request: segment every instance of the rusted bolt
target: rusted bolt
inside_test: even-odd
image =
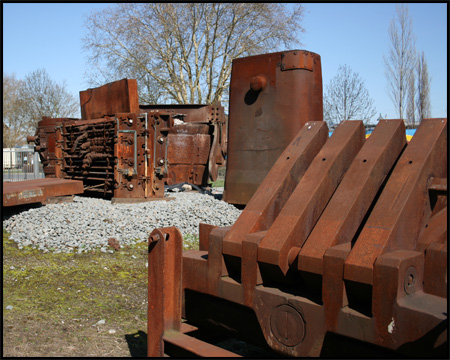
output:
[[[158,138],[158,142],[162,144],[164,142],[164,138],[165,137],[161,136],[159,137]]]
[[[267,85],[267,78],[263,75],[258,75],[256,76],[251,78],[250,83],[250,88],[254,91],[260,91],[264,90]]]
[[[127,189],[131,191],[133,190],[134,186],[132,183],[128,183],[127,185]]]
[[[155,234],[150,236],[150,240],[153,242],[154,241],[158,241],[160,240],[160,236],[159,234]]]
[[[159,165],[163,165],[164,164],[164,160],[163,159],[159,159],[158,162]]]
[[[133,158],[129,158],[127,162],[129,166],[133,166],[134,164],[134,159]]]

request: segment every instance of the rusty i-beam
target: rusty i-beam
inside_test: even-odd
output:
[[[337,356],[327,349],[331,335],[402,355],[418,357],[448,357],[447,244],[447,118],[423,119],[411,141],[406,143],[404,121],[394,119],[381,121],[367,140],[361,120],[342,122],[329,138],[325,122],[308,121],[293,138],[261,183],[234,225],[222,228],[200,223],[200,250],[182,251],[181,233],[175,228],[155,229],[149,239],[149,293],[148,356],[156,356],[184,354],[212,356],[231,356],[226,351],[195,338],[195,329],[220,330],[286,356]]]

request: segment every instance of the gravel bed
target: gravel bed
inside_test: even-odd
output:
[[[237,208],[210,195],[196,192],[166,193],[165,195],[176,199],[167,201],[153,201],[129,204],[117,203],[113,204],[108,200],[94,198],[75,196],[73,202],[54,204],[31,208],[13,215],[3,217],[3,228],[11,233],[10,239],[14,240],[20,249],[27,246],[47,252],[76,252],[81,253],[99,249],[103,252],[115,252],[108,245],[108,238],[113,237],[122,245],[131,245],[138,242],[147,242],[150,234],[155,228],[172,226],[176,226],[182,233],[186,248],[186,243],[198,237],[198,226],[200,222],[218,226],[228,226],[233,224],[241,213]]]

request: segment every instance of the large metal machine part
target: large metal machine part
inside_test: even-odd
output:
[[[224,165],[226,152],[226,121],[223,107],[218,104],[210,105],[138,105],[136,80],[125,79],[97,88],[79,92],[83,119],[61,119],[44,118],[38,124],[36,136],[29,136],[27,141],[36,143],[36,149],[40,154],[46,176],[60,178],[82,180],[85,190],[100,193],[104,196],[112,196],[116,199],[142,199],[164,197],[164,183],[171,184],[185,182],[203,186],[216,179],[219,166]]]
[[[204,105],[140,105],[140,112],[152,114],[156,111],[169,113],[172,117],[175,125],[168,131],[167,154],[169,165],[166,183],[170,185],[183,182],[187,182],[198,185],[205,185],[209,182],[217,179],[219,167],[225,165],[225,157],[227,153],[227,133],[224,109],[219,103],[210,106]]]
[[[312,52],[301,50],[294,50],[240,58],[233,60],[230,87],[227,167],[224,196],[224,200],[233,204],[246,205],[275,162],[303,125],[309,121],[319,121],[323,120],[321,60],[320,56]]]
[[[447,244],[447,119],[423,119],[411,141],[406,144],[404,120],[381,120],[369,138],[365,139],[364,127],[361,121],[347,121],[340,124],[329,138],[326,123],[311,121],[305,124],[282,153],[252,197],[234,225],[222,228],[200,223],[200,250],[182,252],[182,234],[175,228],[154,229],[149,239],[149,289],[148,356],[191,354],[205,356],[231,356],[226,352],[197,338],[195,334],[202,328],[211,333],[220,330],[288,356],[338,356],[329,347],[331,335],[369,346],[370,351],[383,351],[417,357],[448,357]],[[352,356],[352,346],[347,346],[346,356]]]

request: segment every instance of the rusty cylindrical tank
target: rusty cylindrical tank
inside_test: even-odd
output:
[[[230,203],[243,205],[247,203],[282,152],[307,121],[323,121],[321,60],[319,55],[312,52],[301,50],[287,51],[247,57],[233,60],[230,88],[228,138],[227,168],[225,184],[224,199]]]

